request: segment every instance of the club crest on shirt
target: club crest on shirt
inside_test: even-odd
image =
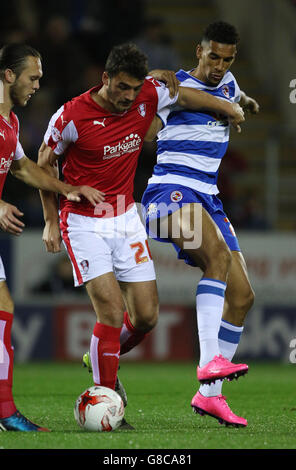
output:
[[[138,109],[139,114],[143,117],[145,117],[146,113],[146,105],[145,103],[141,103],[138,107],[137,109]]]
[[[226,85],[225,84],[222,88],[222,92],[226,98],[230,98],[229,89],[230,88]]]
[[[88,272],[89,268],[89,264],[88,260],[84,260],[80,262],[80,265],[84,274],[86,274]]]
[[[172,202],[178,202],[182,200],[183,199],[183,195],[181,191],[177,190],[176,190],[171,193],[170,198]]]
[[[52,128],[52,132],[51,134],[54,141],[54,142],[58,142],[62,140],[62,137],[60,131],[55,127]]]

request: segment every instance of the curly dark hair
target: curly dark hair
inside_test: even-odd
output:
[[[139,80],[144,80],[148,73],[148,62],[147,57],[135,44],[131,43],[125,43],[113,47],[108,57],[105,65],[105,69],[108,74],[111,78],[121,72],[124,72],[130,75],[130,76]]]
[[[206,41],[208,42],[212,40],[219,43],[228,44],[238,44],[239,40],[240,40],[238,32],[234,26],[226,22],[221,21],[217,21],[212,23],[208,25],[204,32],[202,37],[202,41]]]

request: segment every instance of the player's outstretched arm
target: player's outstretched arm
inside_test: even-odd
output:
[[[104,197],[103,193],[93,188],[86,186],[74,186],[66,184],[50,175],[47,171],[25,156],[23,158],[14,161],[11,166],[11,171],[14,176],[26,183],[41,190],[50,191],[62,194],[70,200],[76,202],[80,202],[82,196],[86,197],[94,206],[98,203],[103,201]]]
[[[195,110],[202,110],[200,109],[211,111],[220,114],[228,116],[229,119],[234,128],[239,132],[241,131],[240,125],[245,119],[243,110],[240,105],[236,103],[232,103],[226,100],[217,98],[210,94],[203,91],[187,87],[179,87],[179,93],[177,102],[181,106],[188,109]]]
[[[149,72],[149,75],[156,79],[165,83],[169,90],[171,97],[178,95],[177,101],[179,105],[188,109],[197,110],[206,110],[228,116],[231,125],[239,132],[241,132],[240,124],[244,121],[244,110],[236,103],[232,103],[226,100],[219,99],[203,91],[187,87],[180,87],[179,82],[174,72],[169,70],[156,69]],[[154,140],[151,138],[153,131],[153,125],[150,131],[146,135],[145,141],[149,141]],[[250,106],[254,109],[255,100],[250,99],[250,97],[247,97],[248,106]],[[246,95],[242,92],[241,100],[243,101]]]

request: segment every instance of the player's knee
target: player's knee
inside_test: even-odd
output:
[[[120,302],[116,302],[116,299],[111,300],[105,302],[101,299],[100,303],[98,302],[93,303],[95,310],[98,322],[111,326],[116,327],[121,327],[123,323],[124,309],[124,305]]]
[[[154,307],[150,313],[150,314],[146,319],[146,329],[149,331],[153,329],[156,325],[158,320],[158,308]]]
[[[6,299],[5,304],[4,302],[3,306],[4,307],[0,306],[0,310],[2,310],[9,313],[13,315],[14,311],[14,303],[12,299],[10,298],[11,299]]]
[[[121,327],[123,325],[124,311],[124,307],[122,307],[118,305],[115,305],[111,306],[110,304],[109,308],[107,308],[98,312],[97,317],[98,321],[114,327],[117,328]]]
[[[146,306],[140,314],[138,314],[135,320],[135,327],[140,330],[147,332],[151,331],[156,325],[158,320],[159,310],[159,308],[158,303],[153,302],[149,305]]]

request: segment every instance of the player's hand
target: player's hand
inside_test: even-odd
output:
[[[230,114],[229,115],[229,119],[230,123],[238,133],[241,133],[241,129],[240,124],[245,121],[244,112],[243,108],[237,103],[231,103],[232,109]]]
[[[179,87],[179,82],[174,71],[158,69],[149,72],[149,75],[156,79],[156,80],[164,82],[169,90],[171,99],[177,95]]]
[[[246,104],[243,105],[243,108],[245,112],[253,114],[258,114],[260,109],[260,107],[257,101],[254,99],[250,97],[246,97]]]
[[[47,222],[46,222],[44,230],[42,239],[45,245],[46,249],[47,252],[56,253],[60,252],[61,250],[61,242],[62,240],[58,221],[52,222],[53,221],[49,221]]]
[[[94,188],[84,185],[80,186],[73,186],[72,189],[68,192],[66,196],[69,201],[76,202],[80,202],[81,200],[81,196],[85,197],[93,206],[95,206],[105,200],[105,193],[102,192]]]
[[[22,217],[24,214],[16,207],[10,204],[0,200],[0,227],[3,231],[19,236],[22,232],[24,227],[25,227],[24,223],[19,220],[18,217]]]

